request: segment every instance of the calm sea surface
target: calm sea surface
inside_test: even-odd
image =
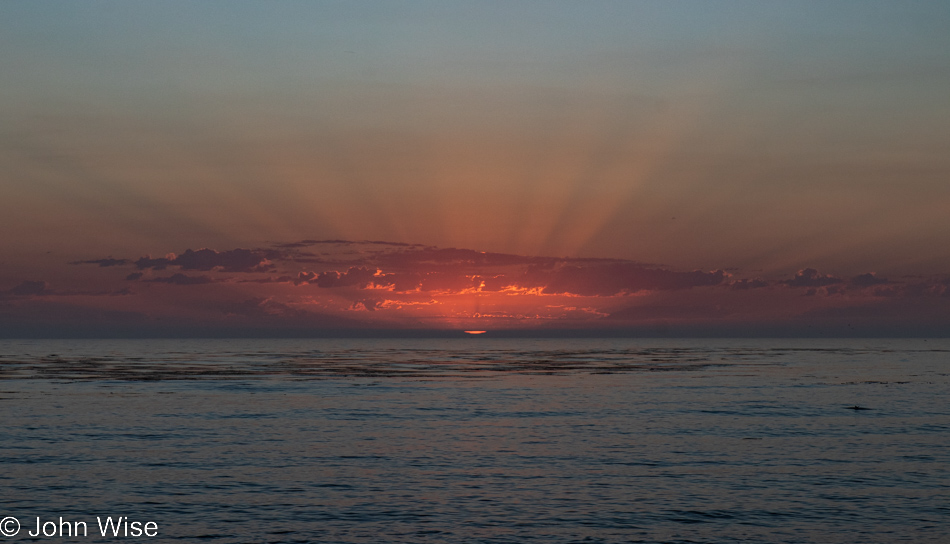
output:
[[[529,340],[473,338],[429,340],[254,340],[0,341],[0,517],[15,517],[23,528],[3,541],[99,541],[443,543],[492,542],[738,542],[831,543],[950,542],[950,340]],[[156,538],[101,537],[96,517],[156,523]],[[60,537],[59,519],[87,523],[87,538]],[[38,518],[57,535],[32,537]]]

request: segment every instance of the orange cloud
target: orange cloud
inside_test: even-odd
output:
[[[868,272],[846,278],[804,267],[792,277],[744,277],[737,270],[685,271],[619,259],[589,259],[528,256],[375,241],[305,240],[260,248],[219,250],[209,249],[189,250],[159,258],[110,257],[75,260],[73,266],[94,266],[104,284],[111,275],[117,283],[112,289],[60,290],[42,281],[27,280],[0,291],[8,322],[41,301],[72,299],[71,303],[110,311],[133,312],[144,320],[202,323],[206,326],[335,327],[362,329],[450,328],[476,330],[565,328],[614,329],[705,327],[709,330],[751,331],[771,325],[808,329],[811,318],[827,327],[847,325],[856,315],[866,311],[868,326],[887,324],[881,309],[901,302],[900,311],[911,323],[914,307],[931,316],[935,308],[950,303],[947,276],[885,279]],[[126,297],[101,297],[122,291]],[[118,286],[131,281],[136,290]]]

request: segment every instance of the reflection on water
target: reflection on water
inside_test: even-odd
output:
[[[0,463],[0,516],[83,519],[95,524],[95,515],[124,515],[157,522],[163,539],[226,542],[936,542],[947,540],[950,515],[950,403],[946,403],[950,341],[661,340],[495,340],[482,337],[458,340],[28,341],[0,343]]]

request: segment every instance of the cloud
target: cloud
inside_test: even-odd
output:
[[[168,308],[169,315],[189,314],[191,318],[272,327],[397,327],[432,323],[445,324],[447,318],[495,319],[524,326],[552,319],[581,326],[653,326],[659,323],[755,324],[761,321],[775,324],[807,310],[827,306],[896,303],[902,299],[910,305],[944,303],[950,295],[950,276],[902,277],[894,281],[869,273],[840,276],[805,267],[793,276],[774,278],[742,277],[738,270],[673,270],[664,266],[620,259],[590,259],[527,256],[389,242],[332,240],[303,240],[264,248],[217,250],[206,248],[154,258],[148,255],[136,260],[109,257],[76,262],[104,267],[125,267],[126,280],[189,287],[139,291],[77,292],[53,291],[43,282],[25,282],[0,294],[7,308],[50,303],[50,295],[128,294],[127,300],[74,300],[69,302],[138,309],[156,297],[179,297],[188,311]],[[227,283],[227,289],[201,288],[211,283]]]
[[[156,283],[165,283],[177,285],[196,285],[214,283],[216,280],[207,276],[190,276],[181,273],[177,273],[168,277],[162,277],[150,279],[144,281]]]
[[[201,249],[195,252],[189,249],[172,260],[172,264],[179,266],[184,270],[191,270],[208,271],[216,269],[220,269],[226,272],[244,272],[261,271],[268,258],[261,252],[244,249],[237,249],[220,252],[209,249]]]
[[[479,282],[474,277],[456,273],[448,272],[434,272],[423,275],[418,289],[425,292],[437,291],[435,292],[456,292],[468,289],[478,288]]]
[[[135,266],[139,269],[165,270],[171,263],[171,259],[165,258],[152,259],[150,255],[147,255],[135,261]]]
[[[238,283],[256,283],[260,284],[275,283],[293,283],[300,286],[296,278],[286,275],[280,276],[271,276],[259,278],[247,278],[238,280]]]
[[[933,282],[920,280],[916,280],[902,285],[891,285],[875,288],[873,292],[875,296],[888,297],[909,297],[913,298],[924,297],[934,297],[947,296],[950,292],[947,286],[938,282]]]
[[[390,287],[394,291],[404,293],[420,290],[423,280],[424,274],[413,272],[400,272],[398,273],[387,273],[377,275],[374,280],[374,285],[381,287]]]
[[[313,272],[302,271],[298,273],[297,278],[291,278],[291,279],[295,285],[304,285],[309,283],[317,278],[317,274]]]
[[[18,285],[10,289],[6,292],[10,295],[17,296],[42,296],[55,294],[49,288],[48,283],[44,281],[23,281]]]
[[[353,242],[342,240],[306,240],[279,247],[299,247],[318,244],[340,244],[351,247],[361,244],[376,244],[394,247],[395,251],[360,250],[349,262],[353,264],[344,272],[336,270],[318,271],[297,271],[296,277],[280,276],[280,281],[292,280],[295,285],[314,284],[321,288],[355,287],[360,289],[383,288],[402,293],[417,292],[457,293],[467,291],[497,292],[514,287],[524,290],[547,294],[571,294],[593,296],[606,296],[648,290],[672,290],[721,284],[725,277],[724,271],[703,271],[679,272],[616,259],[579,259],[523,256],[453,248],[442,249],[411,244],[400,244],[384,242]],[[284,258],[300,264],[301,259],[283,254]],[[282,265],[281,259],[275,259],[275,268]],[[177,263],[181,257],[169,260],[169,264]],[[262,279],[261,282],[271,282],[275,279]],[[754,282],[749,286],[760,286]]]
[[[481,252],[473,250],[450,248],[443,249],[433,248],[414,250],[390,253],[379,257],[381,263],[389,265],[400,266],[427,264],[435,264],[444,265],[449,264],[471,266],[500,266],[535,263],[542,261],[549,261],[549,258],[528,257],[506,254]]]
[[[822,275],[815,269],[809,267],[798,272],[793,279],[779,282],[792,287],[821,287],[835,284],[844,283],[843,279],[829,275]]]
[[[371,288],[389,288],[396,292],[430,292],[455,293],[472,290],[495,292],[514,287],[551,294],[570,294],[588,296],[608,296],[646,290],[672,290],[720,284],[724,278],[723,271],[705,272],[701,271],[679,272],[656,268],[648,268],[632,263],[616,263],[579,266],[573,265],[556,267],[549,258],[542,264],[530,265],[510,274],[471,274],[480,266],[439,266],[446,263],[460,264],[461,260],[473,257],[473,252],[452,249],[449,253],[425,252],[427,256],[415,255],[409,259],[416,271],[383,272],[379,269],[352,267],[346,272],[330,271],[319,274],[300,272],[294,284],[312,283],[322,288],[346,287]],[[426,260],[434,255],[437,259],[428,261],[434,271],[417,260],[420,256]],[[517,260],[505,258],[501,260],[506,266]]]
[[[672,290],[717,285],[723,282],[725,274],[722,270],[707,272],[702,271],[678,272],[657,268],[648,268],[632,263],[614,263],[584,267],[578,266],[564,266],[550,272],[535,266],[530,267],[524,274],[524,283],[543,287],[542,292],[546,294],[573,294],[585,296],[606,296],[650,290]]]
[[[827,286],[823,288],[825,294],[829,296],[834,295],[842,295],[846,293],[846,288],[842,285],[830,285],[832,286]]]
[[[352,310],[363,310],[372,312],[377,310],[381,302],[380,300],[370,299],[365,299],[361,300],[355,301],[351,307]]]
[[[147,320],[135,325],[103,315],[87,327],[113,330],[167,330],[171,323],[187,332],[194,326],[225,330],[280,331],[307,334],[322,330],[456,326],[466,320],[478,320],[487,327],[589,327],[662,334],[681,330],[731,332],[755,331],[811,333],[816,322],[829,331],[849,331],[852,324],[869,330],[913,323],[947,322],[950,276],[904,276],[888,279],[870,272],[844,275],[802,266],[798,273],[781,277],[745,277],[736,269],[679,271],[659,265],[620,259],[587,259],[528,256],[375,241],[305,240],[263,248],[199,249],[154,258],[144,252],[79,260],[71,264],[93,265],[77,276],[43,276],[64,289],[55,289],[43,281],[25,281],[0,288],[0,318],[16,323],[53,324],[71,323],[71,308],[99,308],[102,312],[147,310]],[[135,290],[134,281],[152,287]],[[76,318],[76,328],[88,326]],[[838,307],[856,308],[835,313]],[[900,310],[900,316],[882,309]]]
[[[176,266],[184,270],[210,271],[217,270],[228,272],[261,272],[269,269],[269,260],[279,258],[283,255],[273,250],[251,250],[238,248],[219,252],[215,250],[204,248],[196,251],[188,249],[180,255],[170,254],[165,257],[154,259],[147,255],[135,261],[135,266],[139,269],[163,270],[170,266]]]
[[[336,271],[325,272],[318,275],[311,282],[322,288],[357,286],[363,288],[374,282],[374,277],[377,271],[362,267],[351,267],[347,272],[343,273]]]
[[[425,247],[421,249],[415,249],[415,245],[412,249],[384,253],[377,256],[373,260],[382,266],[401,267],[417,267],[422,266],[444,268],[460,268],[503,267],[532,265],[545,266],[551,268],[564,263],[598,264],[611,263],[643,264],[614,259],[580,258],[563,258],[528,256],[499,253],[484,252],[467,249]]]
[[[70,264],[96,264],[100,267],[109,267],[127,265],[133,262],[128,259],[115,259],[110,257],[108,258],[89,260],[84,260],[71,262]]]
[[[289,249],[308,247],[318,245],[363,245],[361,244],[399,247],[426,247],[421,244],[414,244],[398,242],[378,241],[355,241],[338,239],[326,240],[318,240],[307,239],[296,242],[272,244],[274,245],[271,247]]]
[[[884,284],[890,283],[889,280],[883,278],[879,278],[873,273],[865,273],[852,277],[849,281],[850,285],[860,288],[864,288]]]

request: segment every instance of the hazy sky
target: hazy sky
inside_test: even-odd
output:
[[[536,294],[498,312],[530,322],[530,307],[573,306],[543,297],[567,296],[527,271],[533,257],[556,257],[539,265],[564,275],[577,257],[610,259],[621,268],[584,277],[617,287],[591,288],[588,319],[614,319],[651,296],[680,296],[636,315],[639,323],[693,315],[683,308],[737,302],[738,280],[765,282],[753,304],[767,308],[783,297],[779,314],[801,320],[817,309],[795,289],[819,289],[826,308],[884,308],[910,284],[931,298],[902,298],[901,307],[924,323],[950,323],[947,292],[950,258],[950,2],[860,1],[440,2],[2,2],[0,10],[0,323],[67,323],[91,310],[128,312],[148,321],[161,313],[147,298],[193,299],[198,291],[220,303],[253,301],[290,307],[311,296],[328,315],[395,308],[378,297],[365,306],[356,292],[337,305],[326,297],[370,288],[365,282],[301,293],[308,281],[284,282],[285,292],[252,292],[242,273],[264,280],[367,268],[385,276],[387,263],[365,253],[350,260],[270,253],[299,240],[373,240],[521,256],[517,270],[491,271]],[[167,275],[203,271],[208,282],[151,282],[162,268],[136,268],[135,260],[206,248],[221,254],[244,247],[265,260],[246,268],[169,266]],[[643,269],[672,274],[724,272],[719,282],[669,286],[637,283]],[[458,276],[480,281],[488,272],[457,255]],[[434,261],[415,259],[412,274],[430,275]],[[68,264],[109,257],[127,261],[106,266]],[[764,318],[738,303],[735,321]],[[857,286],[869,272],[889,281]],[[452,314],[478,322],[471,309]],[[161,314],[170,319],[184,312],[170,307]],[[601,273],[627,278],[612,285]],[[372,289],[401,289],[378,281]],[[386,326],[406,320],[393,313]]]

